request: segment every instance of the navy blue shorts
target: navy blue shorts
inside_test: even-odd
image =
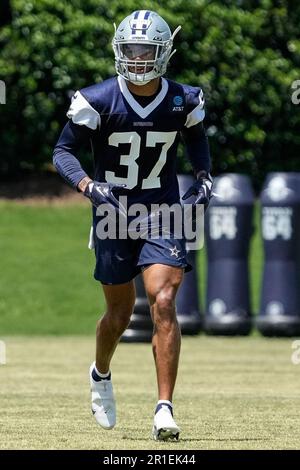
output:
[[[157,263],[182,268],[187,272],[193,268],[186,260],[185,240],[176,238],[140,239],[135,240],[128,238],[124,240],[120,239],[113,240],[109,239],[101,240],[94,236],[95,247],[96,265],[94,275],[95,279],[103,283],[112,285],[125,283],[130,281],[141,272],[142,268]]]

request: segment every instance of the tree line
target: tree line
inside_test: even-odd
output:
[[[300,78],[300,3],[290,0],[170,0],[166,1],[152,0],[59,0],[11,0],[6,21],[0,22],[0,79],[6,84],[6,105],[0,105],[0,174],[4,176],[21,174],[25,170],[44,170],[51,164],[53,147],[66,120],[65,114],[74,90],[106,79],[115,73],[111,41],[114,31],[113,22],[119,23],[128,13],[137,9],[149,9],[157,11],[169,24],[173,31],[181,23],[182,29],[175,39],[176,52],[168,69],[168,77],[181,82],[202,87],[206,100],[206,127],[210,143],[214,174],[225,172],[239,172],[248,174],[258,186],[269,171],[299,171],[300,119],[300,106],[292,103],[292,84]],[[179,171],[190,171],[181,150],[179,157]],[[83,160],[87,168],[92,164],[84,151]]]

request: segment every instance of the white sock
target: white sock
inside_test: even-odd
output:
[[[106,378],[110,375],[110,371],[106,372],[108,373],[103,374],[99,372],[95,364],[94,368],[96,373],[101,379],[105,379]]]
[[[167,404],[173,408],[173,406],[172,402],[171,402],[167,400],[158,400],[157,405],[162,404]]]

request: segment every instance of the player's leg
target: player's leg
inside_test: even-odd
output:
[[[90,381],[92,392],[92,411],[97,422],[105,429],[111,429],[116,424],[116,409],[110,370],[110,363],[117,345],[122,334],[129,324],[135,301],[135,290],[133,280],[140,270],[136,265],[137,255],[139,251],[139,246],[136,240],[107,238],[103,239],[98,238],[97,228],[98,218],[94,219],[94,239],[96,263],[94,275],[95,279],[101,282],[106,302],[106,311],[104,315],[97,323],[96,340],[96,360],[90,367]]]
[[[172,401],[172,397],[176,379],[179,359],[181,338],[180,329],[177,321],[175,307],[175,296],[183,276],[183,269],[181,268],[159,264],[154,264],[144,269],[143,276],[145,287],[149,301],[152,318],[154,325],[154,329],[152,341],[152,345],[157,374],[159,400],[167,400]]]
[[[181,337],[180,329],[176,318],[175,301],[176,294],[183,277],[183,268],[159,264],[154,264],[147,267],[143,273],[144,282],[149,301],[154,327],[152,342],[152,347],[156,368],[159,399],[155,415],[153,433],[155,439],[164,439],[178,437],[180,431],[173,418],[172,400],[177,374],[180,351]]]
[[[92,411],[97,422],[105,429],[111,429],[115,426],[116,420],[116,408],[110,370],[110,363],[114,352],[122,334],[128,326],[133,309],[135,298],[135,290],[133,281],[119,285],[103,285],[103,289],[107,305],[106,312],[97,325],[96,340],[96,362],[93,362],[90,368],[90,380],[92,395]]]
[[[116,347],[121,336],[128,326],[135,302],[135,292],[134,281],[118,285],[102,285],[107,307],[104,316],[97,322],[96,339],[96,365],[97,369],[101,374],[105,374],[109,372],[110,362]]]

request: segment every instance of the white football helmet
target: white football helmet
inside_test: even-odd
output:
[[[115,33],[112,44],[115,56],[115,65],[117,73],[127,80],[137,85],[144,85],[153,79],[163,75],[166,71],[169,60],[176,50],[172,52],[173,40],[175,36],[181,28],[181,26],[177,27],[172,35],[168,24],[157,13],[147,10],[138,10],[126,17],[117,28],[115,24]]]

